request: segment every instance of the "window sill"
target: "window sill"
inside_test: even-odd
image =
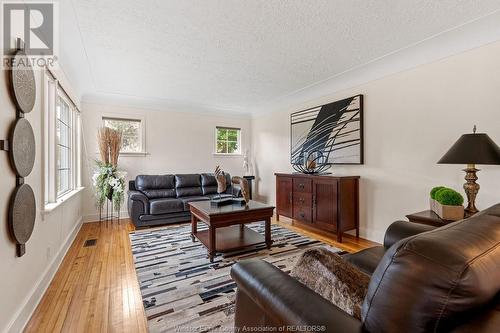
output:
[[[232,154],[228,153],[213,153],[213,156],[220,157],[240,157],[244,155],[241,153],[236,153]]]
[[[42,214],[46,214],[50,213],[62,204],[83,190],[86,187],[80,187],[76,189],[69,192],[58,199],[57,200],[57,201],[53,203],[49,203],[45,205],[44,210],[41,211]]]
[[[150,155],[150,153],[148,152],[120,152],[120,157],[140,157]],[[96,152],[96,155],[100,155],[99,152]]]
[[[150,154],[147,152],[120,152],[120,156],[145,156]]]

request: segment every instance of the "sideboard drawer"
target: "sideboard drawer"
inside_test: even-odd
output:
[[[312,193],[312,181],[311,179],[301,178],[294,178],[293,181],[293,193],[297,192]]]
[[[312,209],[309,207],[303,206],[299,206],[295,205],[293,208],[293,219],[305,222],[312,222]]]
[[[295,207],[299,207],[305,209],[312,209],[312,195],[311,193],[299,192],[295,192],[293,198],[293,206]]]

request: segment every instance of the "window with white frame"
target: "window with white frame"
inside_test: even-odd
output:
[[[73,113],[69,104],[63,97],[59,96],[58,95],[56,107],[56,146],[57,144],[56,153],[56,191],[58,198],[72,189],[71,183],[73,167],[72,169],[73,123]]]
[[[122,144],[121,153],[132,153],[145,153],[144,142],[144,125],[142,119],[128,118],[124,118],[113,116],[102,116],[103,126],[111,128],[122,132]]]
[[[215,144],[217,154],[221,154],[236,155],[241,154],[241,128],[220,127],[216,127]]]
[[[53,75],[48,71],[45,74],[44,89],[44,202],[46,206],[50,204],[56,203],[64,196],[81,187],[81,126],[80,113],[75,105],[65,92]]]

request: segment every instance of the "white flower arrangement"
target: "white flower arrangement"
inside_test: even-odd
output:
[[[99,161],[96,161],[97,168],[94,173],[92,179],[96,195],[96,200],[98,207],[102,207],[107,199],[111,200],[115,209],[119,211],[124,199],[126,172],[117,170],[118,169],[110,164],[105,164]]]

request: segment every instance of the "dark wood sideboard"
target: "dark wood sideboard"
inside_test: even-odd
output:
[[[286,174],[276,172],[276,208],[278,221],[280,215],[291,218],[298,222],[311,227],[336,234],[338,242],[342,242],[342,235],[345,231],[356,230],[356,237],[359,237],[359,176],[350,176],[344,177],[328,175]]]

